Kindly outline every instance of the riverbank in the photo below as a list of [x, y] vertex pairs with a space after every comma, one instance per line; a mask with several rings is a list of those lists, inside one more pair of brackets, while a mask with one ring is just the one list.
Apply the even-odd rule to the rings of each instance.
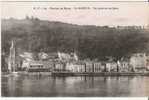
[[2, 72], [2, 75], [43, 75], [58, 76], [149, 76], [149, 72], [27, 72], [23, 71], [23, 72], [10, 73], [6, 72]]
[[149, 72], [85, 72], [81, 73], [77, 72], [78, 73], [64, 72], [53, 72], [52, 75], [55, 76], [149, 76]]

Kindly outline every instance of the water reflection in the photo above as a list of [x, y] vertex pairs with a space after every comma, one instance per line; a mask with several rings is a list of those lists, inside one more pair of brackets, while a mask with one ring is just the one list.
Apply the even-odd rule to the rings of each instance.
[[42, 96], [46, 97], [53, 96], [103, 96], [101, 97], [108, 96], [148, 96], [149, 94], [149, 77], [138, 76], [134, 77], [131, 76], [127, 77], [128, 76], [122, 77], [95, 77], [91, 76], [73, 77], [59, 77], [41, 76], [37, 76], [34, 75], [30, 76], [2, 76], [2, 96], [35, 96], [39, 97]]

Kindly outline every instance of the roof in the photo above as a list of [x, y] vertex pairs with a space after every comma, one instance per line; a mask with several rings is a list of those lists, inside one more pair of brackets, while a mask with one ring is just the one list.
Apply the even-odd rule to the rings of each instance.
[[55, 63], [52, 61], [31, 61], [30, 63], [29, 61], [30, 65], [49, 65]]
[[32, 61], [33, 59], [33, 54], [29, 52], [24, 52], [18, 55], [20, 56], [20, 57], [28, 61]]
[[30, 63], [30, 65], [35, 65], [33, 66], [42, 65], [44, 64], [36, 63]]
[[30, 65], [42, 65], [44, 64], [40, 61], [32, 61], [31, 60]]

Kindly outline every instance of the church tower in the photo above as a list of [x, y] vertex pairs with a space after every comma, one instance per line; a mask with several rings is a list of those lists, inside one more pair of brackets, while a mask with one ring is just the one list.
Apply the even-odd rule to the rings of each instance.
[[15, 50], [14, 41], [12, 39], [10, 50], [8, 61], [8, 70], [11, 72], [15, 72], [16, 68], [16, 61], [15, 63], [16, 55]]

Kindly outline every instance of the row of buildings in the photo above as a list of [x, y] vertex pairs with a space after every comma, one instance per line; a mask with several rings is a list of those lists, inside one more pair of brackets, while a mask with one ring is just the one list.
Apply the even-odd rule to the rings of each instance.
[[13, 41], [12, 42], [10, 49], [10, 54], [8, 58], [8, 71], [12, 71], [25, 70], [29, 72], [35, 72], [33, 71], [40, 72], [40, 71], [47, 72], [47, 71], [54, 72], [94, 72], [117, 72], [117, 71], [121, 72], [140, 71], [145, 71], [149, 69], [149, 57], [144, 53], [139, 53], [133, 54], [126, 62], [125, 60], [121, 60], [116, 62], [112, 61], [100, 61], [102, 62], [96, 61], [87, 61], [79, 60], [77, 55], [75, 54], [77, 53], [72, 53], [70, 54], [58, 52], [56, 53], [43, 53], [45, 52], [38, 53], [38, 60], [34, 60], [33, 53], [28, 52], [24, 52], [20, 54], [16, 55], [15, 47]]
[[136, 72], [142, 71], [146, 71], [147, 69], [147, 67], [145, 66], [138, 66], [138, 65], [134, 67], [135, 66], [131, 66], [129, 62], [121, 61], [122, 62], [117, 61], [119, 62], [95, 62], [89, 61], [91, 62], [79, 61], [68, 62], [58, 61], [33, 61], [29, 63], [28, 66], [23, 67], [27, 69], [28, 69], [29, 73], [31, 71], [35, 71], [40, 70], [38, 71], [45, 69], [47, 69], [47, 71], [56, 72], [117, 72], [117, 71], [121, 72], [125, 72], [138, 71]]

